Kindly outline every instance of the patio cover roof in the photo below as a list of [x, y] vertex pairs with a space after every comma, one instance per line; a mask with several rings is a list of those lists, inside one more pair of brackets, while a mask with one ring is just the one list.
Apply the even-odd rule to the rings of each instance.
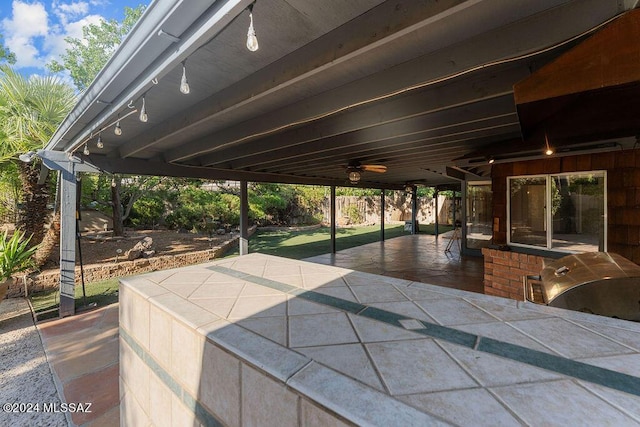
[[[509, 151], [512, 158], [541, 154], [544, 143], [533, 130], [523, 138], [512, 87], [597, 31], [611, 20], [637, 6], [638, 0], [393, 0], [256, 0], [253, 13], [260, 49], [250, 53], [245, 46], [251, 0], [155, 0], [53, 136], [45, 149], [72, 153], [107, 172], [326, 185], [348, 185], [345, 167], [353, 161], [387, 165], [386, 174], [365, 173], [360, 186], [402, 189], [406, 183], [446, 186], [461, 179], [489, 177], [486, 157]], [[179, 91], [183, 60], [192, 92], [186, 96]], [[144, 124], [138, 118], [143, 99], [150, 119]], [[114, 135], [114, 124], [119, 118], [123, 135]], [[95, 147], [99, 132], [105, 147]], [[87, 156], [81, 154], [86, 143], [91, 153]]]

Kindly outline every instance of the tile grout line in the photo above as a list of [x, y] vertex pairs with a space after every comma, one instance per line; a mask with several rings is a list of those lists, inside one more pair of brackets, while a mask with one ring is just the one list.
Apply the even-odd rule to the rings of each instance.
[[203, 406], [186, 390], [159, 364], [155, 360], [148, 352], [129, 335], [127, 331], [120, 327], [120, 336], [141, 361], [147, 365], [151, 371], [190, 411], [206, 426], [222, 427], [224, 424], [219, 420]]
[[[416, 320], [426, 327], [412, 331], [417, 333], [434, 338], [440, 339], [472, 349], [477, 346], [477, 350], [565, 375], [574, 378], [583, 380], [609, 388], [640, 396], [640, 378], [630, 375], [574, 360], [564, 357], [542, 352], [525, 347], [461, 331], [457, 329], [407, 317], [402, 315], [377, 308], [308, 290], [302, 290], [298, 287], [252, 275], [246, 274], [244, 279], [253, 283], [287, 293], [315, 302], [331, 306], [338, 309], [379, 321], [404, 329], [398, 320]], [[235, 277], [239, 272], [221, 266], [212, 266], [208, 268], [217, 272]]]

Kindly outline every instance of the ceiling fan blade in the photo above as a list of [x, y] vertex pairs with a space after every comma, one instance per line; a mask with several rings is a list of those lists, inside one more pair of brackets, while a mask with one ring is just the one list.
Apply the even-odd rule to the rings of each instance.
[[362, 170], [372, 172], [379, 173], [383, 173], [387, 171], [387, 167], [383, 165], [363, 165], [361, 166]]

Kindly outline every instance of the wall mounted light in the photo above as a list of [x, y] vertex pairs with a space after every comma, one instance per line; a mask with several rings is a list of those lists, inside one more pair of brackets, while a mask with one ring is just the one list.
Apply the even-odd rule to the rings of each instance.
[[185, 62], [187, 61], [183, 61], [182, 64], [183, 73], [182, 74], [180, 86], [180, 92], [184, 94], [188, 94], [190, 93], [190, 89], [186, 74], [186, 69]]
[[247, 49], [253, 52], [258, 50], [259, 46], [254, 27], [253, 22], [253, 17], [252, 13], [254, 4], [254, 3], [248, 6], [250, 20], [250, 24], [248, 29], [246, 47], [247, 45]]
[[495, 158], [492, 156], [490, 156], [487, 161], [488, 161], [489, 164], [493, 164], [495, 162]]

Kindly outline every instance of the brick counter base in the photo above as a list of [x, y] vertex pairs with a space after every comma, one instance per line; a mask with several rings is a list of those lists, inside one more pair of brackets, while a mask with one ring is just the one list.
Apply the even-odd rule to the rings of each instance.
[[487, 248], [483, 248], [482, 252], [484, 259], [484, 293], [488, 295], [498, 296], [518, 300], [524, 300], [523, 277], [529, 275], [539, 275], [542, 268], [545, 258], [540, 256]]

